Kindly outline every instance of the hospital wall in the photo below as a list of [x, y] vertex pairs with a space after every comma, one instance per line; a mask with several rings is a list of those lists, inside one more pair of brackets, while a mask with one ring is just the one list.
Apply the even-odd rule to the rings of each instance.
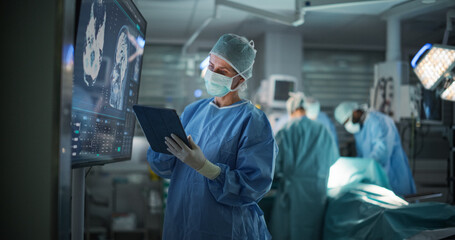
[[[190, 103], [198, 99], [209, 97], [205, 90], [204, 80], [201, 76], [201, 70], [198, 65], [208, 56], [209, 49], [205, 49], [190, 53], [188, 57], [185, 58], [181, 56], [181, 45], [167, 44], [154, 44], [145, 46], [143, 64], [142, 68], [141, 83], [138, 103], [159, 107], [171, 107], [176, 109], [178, 113], [183, 112], [184, 107]], [[200, 92], [200, 96], [194, 94]]]

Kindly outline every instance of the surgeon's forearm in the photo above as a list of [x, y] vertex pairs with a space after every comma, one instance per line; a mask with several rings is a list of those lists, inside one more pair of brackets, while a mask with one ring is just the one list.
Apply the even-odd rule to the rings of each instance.
[[383, 166], [385, 166], [387, 157], [387, 153], [386, 149], [383, 148], [379, 146], [377, 146], [370, 155], [370, 157], [374, 159]]

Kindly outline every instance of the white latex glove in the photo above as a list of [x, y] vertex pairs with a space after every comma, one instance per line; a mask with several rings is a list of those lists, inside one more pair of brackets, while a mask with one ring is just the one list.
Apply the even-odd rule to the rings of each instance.
[[168, 147], [167, 150], [180, 160], [197, 171], [201, 174], [210, 179], [214, 179], [218, 176], [220, 172], [220, 168], [212, 163], [206, 159], [202, 151], [198, 145], [194, 142], [191, 136], [188, 136], [188, 141], [191, 147], [190, 149], [177, 135], [171, 134], [171, 138], [165, 136], [165, 143]]
[[206, 159], [199, 146], [192, 140], [191, 136], [188, 136], [188, 141], [192, 149], [191, 149], [177, 136], [171, 133], [171, 138], [165, 136], [165, 143], [168, 147], [168, 151], [170, 152], [179, 159], [194, 169], [197, 170], [201, 169]]

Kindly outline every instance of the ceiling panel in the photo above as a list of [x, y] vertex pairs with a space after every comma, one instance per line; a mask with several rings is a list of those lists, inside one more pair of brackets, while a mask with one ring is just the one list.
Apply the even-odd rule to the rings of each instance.
[[319, 12], [332, 13], [353, 14], [368, 15], [376, 15], [380, 14], [393, 6], [407, 1], [405, 0], [383, 0], [381, 1], [356, 1], [344, 3], [336, 3], [316, 6], [312, 6], [305, 8], [305, 11], [311, 12], [315, 12], [315, 11]]
[[[319, 0], [317, 1], [309, 1], [313, 10], [306, 12], [304, 24], [298, 27], [291, 27], [258, 17], [239, 10], [223, 6], [218, 7], [218, 18], [214, 19], [199, 35], [196, 41], [215, 41], [223, 33], [232, 32], [244, 35], [250, 38], [255, 37], [267, 31], [295, 31], [303, 33], [305, 43], [309, 44], [356, 45], [385, 46], [386, 22], [378, 15], [393, 5], [406, 2], [402, 0], [364, 1], [332, 0]], [[136, 0], [138, 7], [148, 21], [147, 42], [170, 42], [185, 43], [201, 24], [214, 13], [214, 0]], [[404, 44], [419, 45], [422, 38], [437, 41], [442, 38], [445, 25], [445, 13], [448, 9], [443, 9], [433, 13], [426, 13], [402, 22], [402, 40]], [[293, 15], [295, 0], [230, 0], [236, 2], [278, 13]], [[333, 8], [337, 3], [356, 2], [348, 7]], [[325, 10], [313, 11], [318, 7]]]

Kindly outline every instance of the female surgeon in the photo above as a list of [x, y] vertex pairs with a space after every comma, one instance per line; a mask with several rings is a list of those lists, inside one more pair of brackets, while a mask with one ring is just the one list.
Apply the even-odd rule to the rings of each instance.
[[258, 202], [270, 189], [273, 177], [275, 157], [278, 151], [270, 125], [264, 113], [249, 102], [240, 98], [237, 91], [245, 89], [246, 80], [252, 76], [252, 69], [256, 53], [253, 42], [233, 34], [225, 34], [219, 39], [210, 52], [210, 61], [205, 78], [207, 92], [214, 97], [197, 101], [187, 106], [181, 116], [181, 122], [188, 136], [188, 141], [191, 147], [186, 146], [175, 134], [165, 138], [165, 142], [171, 155], [157, 153], [149, 148], [147, 157], [152, 170], [162, 177], [171, 179], [169, 189], [164, 222], [163, 239], [271, 239], [265, 223], [262, 210], [258, 206]]

